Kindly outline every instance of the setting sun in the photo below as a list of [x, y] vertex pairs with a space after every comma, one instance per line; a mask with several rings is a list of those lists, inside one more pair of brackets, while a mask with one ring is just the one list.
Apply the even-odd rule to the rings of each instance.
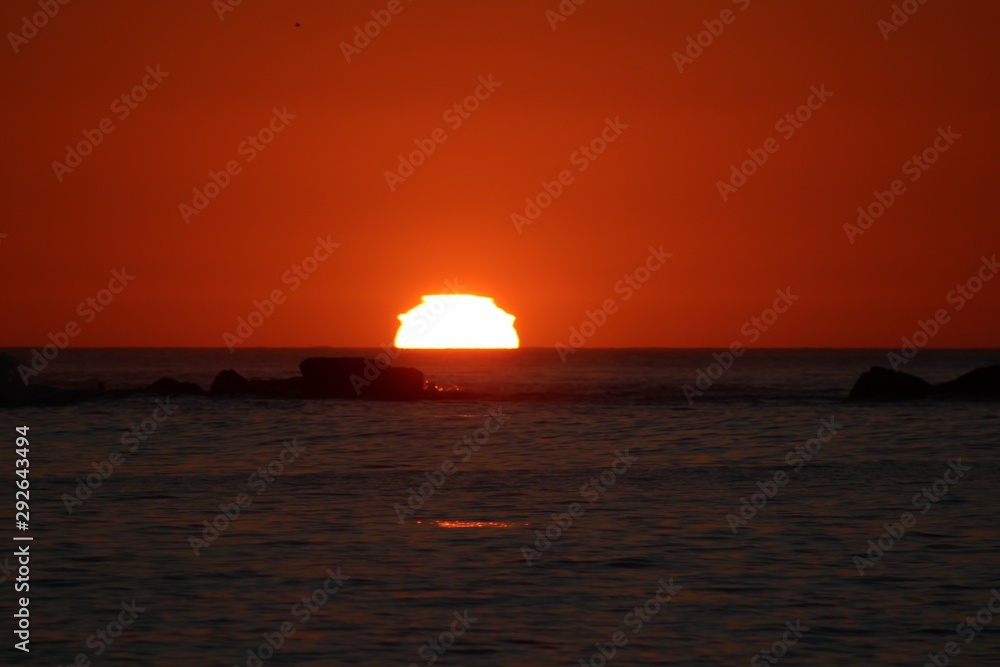
[[472, 295], [424, 295], [421, 303], [409, 311], [398, 316], [401, 323], [395, 338], [395, 347], [403, 349], [511, 349], [519, 347], [519, 339], [513, 324], [515, 318], [495, 305], [492, 298]]

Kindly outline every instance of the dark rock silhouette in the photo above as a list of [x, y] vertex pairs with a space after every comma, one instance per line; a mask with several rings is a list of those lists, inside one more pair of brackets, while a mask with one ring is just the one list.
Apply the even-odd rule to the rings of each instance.
[[214, 395], [227, 394], [251, 394], [280, 398], [326, 398], [400, 400], [416, 399], [428, 397], [422, 372], [411, 368], [380, 368], [375, 361], [363, 358], [328, 358], [318, 357], [304, 360], [300, 364], [301, 376], [288, 378], [267, 380], [247, 379], [232, 369], [220, 372], [213, 382], [209, 393]]
[[307, 359], [299, 364], [307, 391], [311, 396], [337, 398], [367, 398], [387, 400], [403, 400], [427, 397], [423, 372], [413, 368], [380, 367], [374, 360], [350, 357], [331, 358], [317, 357]]
[[855, 400], [892, 399], [908, 399], [926, 397], [930, 392], [931, 385], [922, 379], [912, 375], [880, 367], [873, 367], [860, 376], [850, 391], [849, 398]]
[[252, 393], [253, 391], [249, 381], [233, 369], [227, 369], [220, 372], [213, 381], [210, 390], [210, 394], [241, 394]]
[[[248, 379], [232, 369], [222, 370], [214, 379], [207, 394], [215, 396], [238, 395], [271, 398], [329, 398], [395, 400], [439, 399], [465, 399], [475, 396], [456, 388], [443, 389], [426, 382], [422, 372], [413, 368], [380, 367], [376, 361], [364, 358], [333, 358], [317, 357], [304, 360], [300, 365], [301, 376], [277, 379]], [[164, 377], [143, 389], [104, 391], [102, 383], [98, 389], [79, 389], [63, 390], [42, 385], [25, 385], [17, 371], [19, 361], [7, 354], [0, 354], [0, 406], [49, 405], [62, 405], [98, 398], [112, 399], [134, 395], [137, 391], [165, 395], [203, 395], [207, 393], [197, 384]]]
[[417, 369], [406, 367], [389, 367], [384, 369], [377, 379], [370, 386], [362, 387], [361, 396], [380, 399], [399, 400], [417, 399], [426, 397], [425, 390], [425, 378], [423, 373]]
[[147, 391], [163, 395], [186, 394], [203, 394], [202, 388], [195, 383], [178, 381], [171, 378], [161, 378], [145, 389]]
[[1000, 396], [1000, 364], [974, 370], [948, 382], [931, 384], [916, 376], [880, 367], [873, 367], [859, 377], [849, 394], [849, 399], [856, 400], [901, 399], [913, 399], [931, 396], [972, 396], [979, 397]]
[[356, 398], [360, 395], [354, 388], [351, 382], [352, 374], [360, 377], [364, 374], [365, 366], [363, 358], [327, 358], [309, 358], [302, 361], [299, 365], [307, 389], [311, 394], [331, 397]]
[[976, 396], [1000, 396], [1000, 365], [993, 365], [971, 371], [951, 381], [934, 385], [932, 391], [936, 394], [941, 393], [946, 394]]

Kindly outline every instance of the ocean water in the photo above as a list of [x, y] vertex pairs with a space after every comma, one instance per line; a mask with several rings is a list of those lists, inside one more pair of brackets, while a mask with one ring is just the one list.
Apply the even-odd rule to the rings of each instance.
[[[857, 375], [872, 365], [886, 365], [886, 350], [750, 350], [689, 403], [682, 391], [713, 363], [713, 350], [581, 350], [562, 363], [551, 348], [494, 352], [404, 352], [395, 364], [419, 367], [433, 383], [471, 391], [476, 398], [406, 402], [287, 400], [134, 394], [60, 407], [0, 409], [8, 483], [13, 486], [15, 426], [30, 426], [31, 658], [13, 650], [15, 542], [3, 561], [6, 664], [221, 665], [922, 665], [953, 640], [961, 652], [952, 665], [1000, 665], [1000, 622], [988, 611], [966, 626], [1000, 588], [1000, 402], [952, 399], [864, 404], [844, 400]], [[232, 367], [249, 377], [290, 377], [305, 356], [374, 355], [378, 350], [67, 350], [37, 380], [59, 386], [139, 387], [166, 375], [208, 386], [217, 371]], [[1000, 360], [1000, 350], [921, 351], [905, 370], [937, 382]], [[9, 536], [16, 535], [11, 497]]]

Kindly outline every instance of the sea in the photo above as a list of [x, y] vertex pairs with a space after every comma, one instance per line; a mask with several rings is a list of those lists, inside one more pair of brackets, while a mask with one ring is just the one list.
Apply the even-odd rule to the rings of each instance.
[[[383, 666], [712, 665], [999, 665], [1000, 654], [1000, 401], [953, 398], [853, 403], [846, 398], [860, 372], [887, 363], [888, 350], [752, 350], [732, 359], [719, 350], [583, 349], [562, 357], [552, 348], [487, 351], [402, 351], [392, 364], [419, 368], [442, 391], [439, 399], [400, 401], [271, 399], [127, 392], [166, 376], [208, 387], [218, 371], [232, 368], [249, 378], [291, 377], [305, 357], [385, 355], [378, 349], [65, 349], [32, 382], [67, 388], [105, 386], [105, 397], [52, 407], [0, 408], [8, 547], [0, 557], [5, 665]], [[937, 383], [1000, 361], [1000, 350], [921, 350], [901, 369]], [[29, 480], [26, 529], [17, 528], [15, 482]], [[26, 360], [31, 349], [6, 350]]]

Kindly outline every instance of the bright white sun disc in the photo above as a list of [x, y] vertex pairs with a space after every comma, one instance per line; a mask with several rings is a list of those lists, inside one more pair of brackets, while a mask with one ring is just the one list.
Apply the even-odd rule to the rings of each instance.
[[441, 295], [424, 295], [421, 303], [409, 311], [398, 316], [401, 323], [395, 338], [395, 347], [402, 349], [512, 349], [519, 347], [519, 339], [513, 324], [515, 318], [495, 305], [492, 298], [472, 295], [445, 294]]

